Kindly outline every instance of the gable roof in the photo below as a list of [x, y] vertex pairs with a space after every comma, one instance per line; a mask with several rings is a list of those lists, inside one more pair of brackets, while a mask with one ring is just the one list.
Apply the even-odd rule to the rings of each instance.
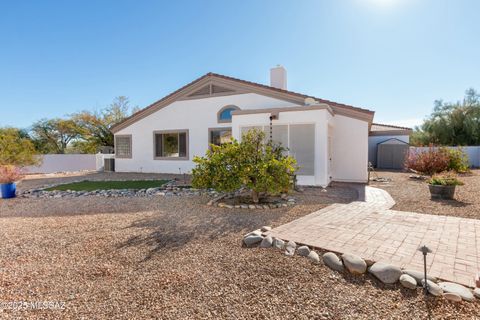
[[124, 128], [178, 100], [192, 99], [203, 97], [197, 92], [208, 93], [203, 88], [209, 84], [211, 89], [214, 86], [223, 88], [222, 94], [255, 93], [299, 104], [300, 106], [304, 106], [304, 102], [305, 98], [312, 98], [321, 103], [328, 104], [332, 109], [335, 114], [347, 116], [364, 120], [371, 123], [373, 119], [374, 112], [369, 110], [335, 102], [291, 91], [281, 89], [257, 83], [231, 77], [214, 73], [208, 73], [203, 76], [195, 80], [173, 92], [132, 115], [116, 125], [112, 126], [111, 131], [115, 133]]
[[372, 136], [393, 135], [410, 135], [412, 131], [412, 128], [397, 126], [384, 124], [372, 123], [372, 125], [370, 129], [370, 135]]

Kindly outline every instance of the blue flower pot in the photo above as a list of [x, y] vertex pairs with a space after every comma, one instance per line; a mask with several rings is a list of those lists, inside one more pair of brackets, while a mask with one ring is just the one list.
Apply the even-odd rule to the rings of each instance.
[[5, 184], [2, 184], [0, 185], [1, 195], [3, 199], [12, 198], [14, 198], [16, 195], [16, 184], [14, 183], [9, 183]]

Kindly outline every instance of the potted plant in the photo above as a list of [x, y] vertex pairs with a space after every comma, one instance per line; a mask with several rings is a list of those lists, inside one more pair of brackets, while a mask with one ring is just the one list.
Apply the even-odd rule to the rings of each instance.
[[0, 166], [0, 186], [1, 196], [3, 199], [12, 198], [16, 197], [16, 186], [15, 182], [21, 179], [23, 176], [20, 169], [14, 166], [10, 165], [6, 165], [4, 166]]
[[454, 197], [456, 186], [463, 185], [463, 182], [458, 179], [456, 174], [452, 172], [448, 172], [441, 174], [437, 175], [433, 175], [431, 179], [428, 180], [429, 188], [432, 199], [453, 199]]

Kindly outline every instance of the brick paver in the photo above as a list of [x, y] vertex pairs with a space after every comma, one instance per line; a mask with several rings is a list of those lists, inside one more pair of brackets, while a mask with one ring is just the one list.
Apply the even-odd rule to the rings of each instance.
[[423, 271], [423, 255], [416, 249], [425, 243], [434, 253], [427, 255], [427, 263], [428, 273], [442, 279], [473, 287], [475, 273], [479, 270], [480, 262], [480, 220], [388, 210], [394, 205], [394, 201], [386, 191], [370, 187], [360, 188], [359, 192], [361, 200], [347, 204], [335, 204], [269, 231], [272, 236], [323, 249], [340, 253], [349, 252], [360, 256], [365, 259], [369, 259], [393, 264], [403, 268], [413, 269]]

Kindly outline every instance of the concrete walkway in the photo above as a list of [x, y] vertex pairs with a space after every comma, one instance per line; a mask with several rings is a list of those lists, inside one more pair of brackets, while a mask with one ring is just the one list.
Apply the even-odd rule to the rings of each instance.
[[416, 249], [425, 243], [433, 252], [427, 256], [428, 273], [441, 279], [454, 282], [473, 287], [475, 273], [479, 271], [480, 263], [480, 220], [405, 212], [389, 210], [395, 203], [387, 192], [377, 188], [358, 186], [360, 200], [349, 204], [335, 204], [291, 222], [273, 229], [269, 232], [272, 236], [286, 240], [292, 240], [298, 243], [339, 253], [349, 252], [374, 261], [380, 261], [393, 264], [403, 268], [423, 271], [423, 255]]

